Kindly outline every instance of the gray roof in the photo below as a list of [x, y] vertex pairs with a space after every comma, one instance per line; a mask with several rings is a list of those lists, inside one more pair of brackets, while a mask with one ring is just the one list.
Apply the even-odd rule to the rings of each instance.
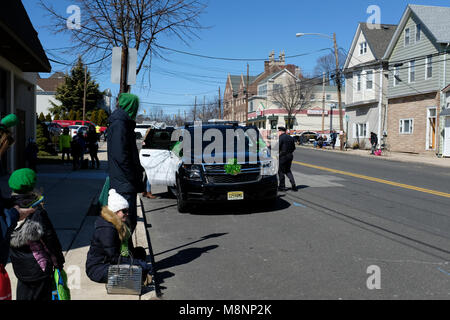
[[367, 23], [360, 23], [361, 31], [363, 32], [366, 39], [372, 52], [377, 60], [382, 58], [385, 53], [392, 38], [396, 30], [397, 25], [387, 24], [381, 24], [376, 26], [376, 28], [369, 28]]
[[450, 7], [427, 6], [421, 5], [409, 5], [409, 7], [416, 16], [422, 21], [425, 26], [432, 34], [435, 38], [438, 43], [450, 43]]
[[[240, 88], [241, 79], [241, 75], [230, 75], [231, 84], [233, 91], [234, 94], [237, 94]], [[252, 83], [256, 78], [255, 76], [249, 76], [249, 82]], [[245, 75], [246, 76], [242, 76], [244, 81], [244, 85], [246, 84], [247, 80], [247, 76]]]

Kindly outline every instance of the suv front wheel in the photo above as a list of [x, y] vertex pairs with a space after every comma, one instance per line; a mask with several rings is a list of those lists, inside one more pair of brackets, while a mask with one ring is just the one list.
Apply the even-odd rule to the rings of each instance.
[[183, 200], [182, 197], [181, 187], [179, 178], [177, 178], [177, 195], [176, 193], [177, 201], [177, 206], [178, 212], [182, 214], [187, 213], [188, 213], [189, 209], [189, 206], [186, 201]]

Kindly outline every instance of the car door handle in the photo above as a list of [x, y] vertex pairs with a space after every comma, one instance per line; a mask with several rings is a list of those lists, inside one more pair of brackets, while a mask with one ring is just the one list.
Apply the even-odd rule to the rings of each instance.
[[144, 154], [141, 156], [146, 157], [150, 157], [150, 155], [148, 154]]

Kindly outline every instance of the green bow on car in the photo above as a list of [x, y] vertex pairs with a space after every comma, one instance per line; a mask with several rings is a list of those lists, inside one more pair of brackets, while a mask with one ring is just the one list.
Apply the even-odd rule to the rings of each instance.
[[237, 164], [237, 159], [235, 158], [233, 159], [229, 159], [227, 163], [224, 167], [227, 174], [236, 175], [240, 173], [241, 171], [241, 165]]

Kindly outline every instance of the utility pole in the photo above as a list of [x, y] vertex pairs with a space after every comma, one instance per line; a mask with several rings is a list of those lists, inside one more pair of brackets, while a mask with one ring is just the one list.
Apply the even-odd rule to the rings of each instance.
[[[324, 134], [324, 130], [325, 114], [325, 72], [323, 72], [323, 84], [322, 91], [323, 95], [322, 104], [322, 134]], [[331, 132], [331, 129], [330, 130]]]
[[221, 104], [221, 91], [219, 86], [219, 94], [218, 99], [219, 115], [219, 119], [222, 119], [222, 115]]
[[206, 120], [205, 119], [205, 96], [203, 97], [203, 101], [202, 116], [202, 121]]
[[197, 105], [197, 96], [195, 96], [194, 110], [193, 113], [193, 119], [194, 123], [196, 121]]
[[338, 92], [338, 103], [339, 111], [340, 137], [340, 150], [342, 151], [344, 147], [344, 137], [345, 133], [343, 127], [342, 103], [341, 92], [341, 87], [340, 70], [339, 63], [338, 50], [336, 38], [336, 33], [333, 33], [334, 48], [335, 53], [336, 65], [336, 72], [335, 76]]
[[83, 119], [81, 120], [85, 121], [86, 105], [87, 87], [87, 66], [85, 66], [85, 70], [84, 75], [85, 78], [84, 83], [84, 89], [83, 106]]
[[124, 43], [122, 48], [121, 67], [120, 88], [120, 92], [119, 94], [128, 92], [129, 90], [127, 82], [128, 68], [128, 48], [126, 43]]
[[248, 107], [249, 89], [249, 65], [247, 62], [247, 76], [246, 93], [246, 104], [245, 117], [245, 121], [247, 127], [248, 125], [248, 111], [249, 113]]

